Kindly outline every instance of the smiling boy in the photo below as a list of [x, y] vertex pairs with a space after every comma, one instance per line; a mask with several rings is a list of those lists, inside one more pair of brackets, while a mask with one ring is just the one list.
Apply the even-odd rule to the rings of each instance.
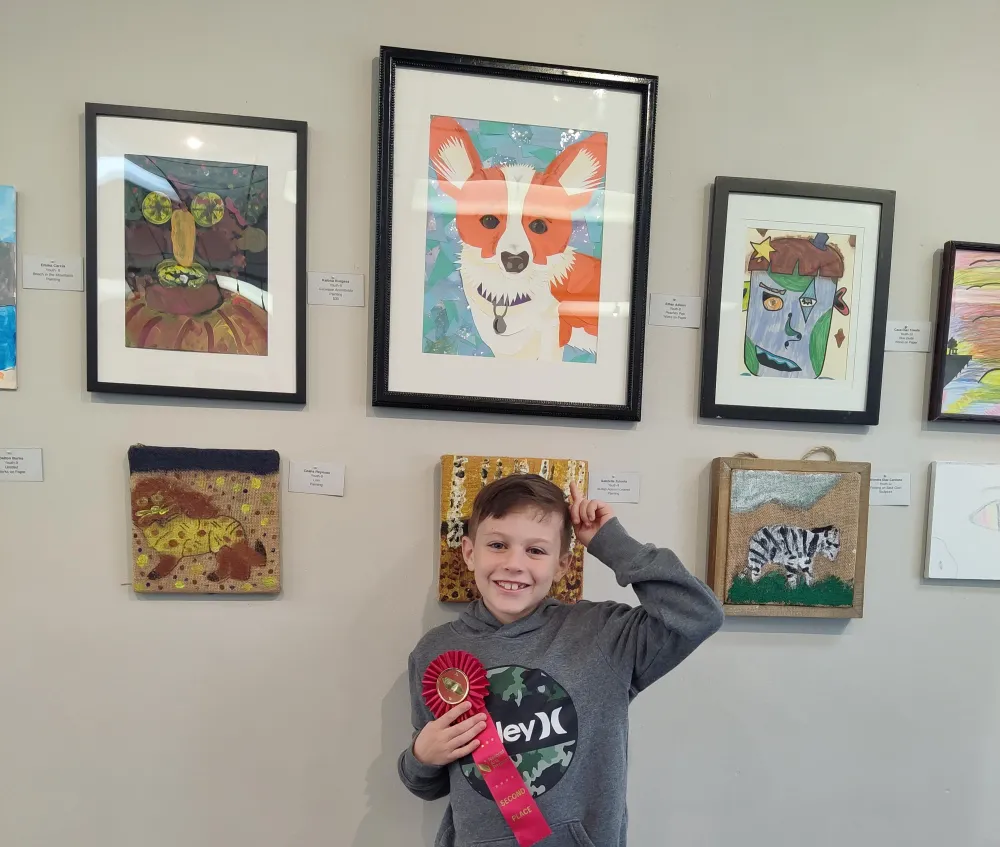
[[[463, 702], [436, 721], [423, 701], [421, 680], [426, 667], [445, 650], [466, 650], [486, 665], [490, 688], [485, 704], [504, 744], [552, 830], [543, 847], [624, 847], [627, 838], [626, 781], [629, 703], [640, 692], [675, 667], [723, 624], [721, 605], [707, 587], [687, 571], [671, 551], [637, 543], [625, 531], [607, 504], [582, 497], [574, 485], [569, 505], [558, 487], [539, 476], [524, 474], [506, 477], [482, 488], [474, 504], [462, 553], [483, 598], [470, 606], [456, 622], [433, 629], [422, 638], [408, 660], [415, 741], [399, 758], [399, 775], [406, 788], [426, 801], [451, 795], [434, 847], [463, 847], [485, 841], [493, 847], [513, 847], [516, 842], [471, 758], [486, 720], [485, 715], [455, 723], [470, 707]], [[592, 555], [613, 569], [620, 585], [632, 585], [642, 605], [636, 608], [614, 602], [565, 604], [548, 597], [552, 585], [569, 569], [571, 530]]]

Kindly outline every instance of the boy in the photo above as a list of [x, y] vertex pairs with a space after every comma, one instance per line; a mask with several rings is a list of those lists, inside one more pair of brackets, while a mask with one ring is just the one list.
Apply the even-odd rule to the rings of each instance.
[[[435, 721], [422, 696], [422, 677], [428, 665], [443, 652], [462, 649], [485, 665], [491, 686], [485, 703], [504, 743], [552, 831], [541, 847], [625, 847], [627, 832], [625, 792], [629, 703], [640, 692], [672, 669], [723, 624], [722, 607], [709, 589], [687, 571], [672, 552], [637, 542], [627, 534], [606, 503], [583, 498], [573, 485], [569, 505], [558, 487], [538, 475], [512, 475], [484, 487], [476, 498], [462, 551], [482, 597], [452, 623], [437, 627], [422, 638], [408, 660], [415, 742], [398, 759], [401, 782], [416, 796], [429, 800], [451, 795], [435, 846], [462, 847], [485, 841], [492, 847], [514, 847], [515, 839], [470, 757], [487, 719], [483, 716], [455, 723], [470, 707], [465, 701]], [[565, 574], [570, 562], [571, 526], [578, 542], [614, 570], [620, 585], [632, 585], [642, 605], [636, 608], [612, 602], [565, 604], [548, 597], [551, 585]]]

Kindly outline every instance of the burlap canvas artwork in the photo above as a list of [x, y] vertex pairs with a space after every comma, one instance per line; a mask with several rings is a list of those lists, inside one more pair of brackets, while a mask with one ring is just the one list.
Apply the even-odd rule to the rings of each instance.
[[[483, 486], [494, 480], [516, 473], [536, 473], [555, 483], [569, 501], [571, 481], [575, 481], [582, 490], [586, 490], [588, 479], [588, 464], [583, 460], [444, 455], [441, 462], [439, 599], [443, 602], [468, 602], [479, 598], [473, 575], [467, 568], [462, 556], [461, 541], [465, 534], [475, 498]], [[571, 541], [571, 566], [565, 577], [553, 586], [551, 596], [567, 602], [576, 602], [582, 598], [584, 549], [573, 537]]]
[[279, 455], [274, 451], [147, 447], [139, 445], [129, 449], [133, 587], [137, 593], [217, 594], [278, 593], [281, 583], [279, 535]]
[[714, 496], [713, 545], [710, 581], [729, 614], [831, 617], [860, 617], [863, 606], [864, 555], [867, 525], [869, 466], [858, 463], [818, 462], [779, 462], [755, 459], [717, 459], [713, 471]]

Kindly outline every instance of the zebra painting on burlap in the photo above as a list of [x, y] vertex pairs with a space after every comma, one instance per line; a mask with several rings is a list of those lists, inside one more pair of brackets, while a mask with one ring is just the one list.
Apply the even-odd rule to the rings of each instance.
[[823, 555], [834, 562], [840, 550], [840, 531], [834, 525], [810, 529], [781, 524], [766, 526], [756, 531], [750, 539], [746, 572], [752, 582], [759, 582], [765, 565], [774, 564], [784, 568], [788, 587], [795, 588], [801, 576], [808, 587], [814, 583], [813, 563], [816, 555]]

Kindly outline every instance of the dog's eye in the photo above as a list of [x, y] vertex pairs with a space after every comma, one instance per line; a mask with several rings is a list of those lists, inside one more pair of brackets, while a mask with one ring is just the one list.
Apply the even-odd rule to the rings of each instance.
[[533, 233], [541, 235], [547, 231], [548, 227], [544, 220], [539, 219], [529, 222], [529, 228]]
[[142, 497], [137, 500], [137, 505], [141, 507], [146, 507], [149, 503], [148, 498]]
[[480, 218], [480, 223], [487, 229], [491, 230], [497, 228], [500, 222], [498, 217], [491, 215], [485, 215]]

